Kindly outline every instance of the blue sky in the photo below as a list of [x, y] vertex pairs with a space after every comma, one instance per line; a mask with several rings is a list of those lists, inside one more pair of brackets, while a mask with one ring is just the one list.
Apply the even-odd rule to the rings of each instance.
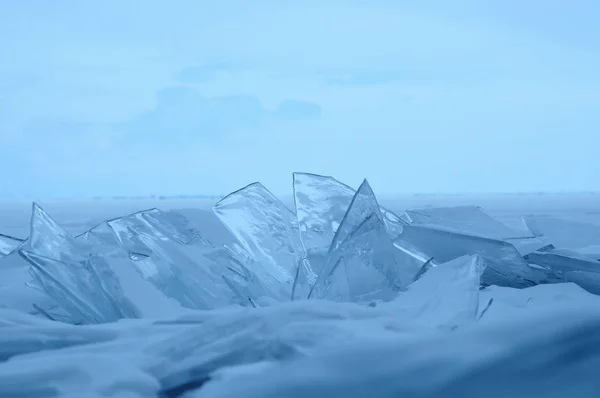
[[376, 193], [600, 190], [600, 27], [597, 23], [600, 3], [592, 0], [551, 1], [440, 1], [329, 0], [281, 1], [204, 0], [135, 1], [20, 0], [0, 3], [0, 147], [0, 196], [35, 198], [69, 196], [225, 193], [258, 179], [276, 193], [289, 193], [293, 170], [332, 175], [356, 187], [367, 176]]

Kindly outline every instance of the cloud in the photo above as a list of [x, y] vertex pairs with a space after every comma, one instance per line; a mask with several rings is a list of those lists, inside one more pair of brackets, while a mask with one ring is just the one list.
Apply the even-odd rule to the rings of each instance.
[[226, 62], [213, 62], [184, 68], [175, 73], [174, 77], [177, 82], [184, 84], [199, 84], [206, 83], [213, 80], [221, 74], [226, 73], [234, 73], [244, 69], [239, 65]]
[[272, 115], [278, 119], [291, 121], [316, 120], [321, 117], [321, 107], [317, 104], [311, 102], [296, 100], [283, 100], [279, 105]]
[[259, 132], [273, 121], [294, 122], [319, 119], [321, 115], [321, 107], [315, 103], [297, 100], [283, 100], [274, 111], [266, 109], [255, 95], [233, 94], [206, 98], [193, 88], [182, 86], [164, 88], [158, 92], [156, 105], [153, 109], [141, 114], [122, 124], [122, 138], [130, 142], [147, 142], [152, 145], [175, 146], [184, 145], [190, 141], [212, 144], [233, 135]]

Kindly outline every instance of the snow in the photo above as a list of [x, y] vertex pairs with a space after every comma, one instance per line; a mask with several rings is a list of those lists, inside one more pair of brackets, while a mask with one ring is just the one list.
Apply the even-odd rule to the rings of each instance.
[[380, 204], [365, 179], [358, 191], [332, 178], [299, 172], [294, 175], [294, 207], [255, 182], [225, 197], [211, 209], [191, 203], [139, 203], [135, 209], [129, 200], [118, 217], [116, 204], [90, 203], [86, 212], [69, 205], [33, 206], [29, 226], [12, 205], [0, 209], [0, 397], [298, 397], [555, 397], [596, 397], [600, 382], [595, 372], [600, 364], [600, 273], [597, 213], [571, 202], [543, 207], [544, 196], [507, 206], [505, 197], [489, 209], [451, 199], [432, 207], [425, 197], [418, 203]]

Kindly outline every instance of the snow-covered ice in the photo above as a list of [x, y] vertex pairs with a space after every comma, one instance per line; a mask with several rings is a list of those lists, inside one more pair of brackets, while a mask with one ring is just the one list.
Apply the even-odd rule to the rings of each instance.
[[0, 397], [279, 397], [294, 398], [317, 397], [371, 398], [380, 397], [597, 397], [600, 386], [596, 373], [600, 363], [600, 226], [597, 221], [523, 212], [521, 223], [506, 223], [483, 208], [471, 205], [404, 208], [396, 214], [388, 204], [382, 206], [366, 180], [356, 190], [330, 177], [295, 172], [291, 205], [255, 182], [219, 200], [210, 212], [202, 209], [149, 207], [116, 217], [89, 217], [85, 228], [76, 232], [34, 202], [27, 233], [15, 234], [15, 225], [0, 218]]

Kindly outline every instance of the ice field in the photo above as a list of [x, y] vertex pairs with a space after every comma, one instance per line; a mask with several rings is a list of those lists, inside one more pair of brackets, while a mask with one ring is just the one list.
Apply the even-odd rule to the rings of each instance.
[[260, 183], [251, 184], [218, 200], [137, 200], [48, 203], [4, 203], [0, 209], [0, 397], [249, 397], [253, 398], [498, 397], [597, 397], [600, 389], [600, 201], [596, 195], [514, 195], [377, 197], [366, 180], [353, 189], [331, 177], [295, 172], [289, 197], [276, 197]]

